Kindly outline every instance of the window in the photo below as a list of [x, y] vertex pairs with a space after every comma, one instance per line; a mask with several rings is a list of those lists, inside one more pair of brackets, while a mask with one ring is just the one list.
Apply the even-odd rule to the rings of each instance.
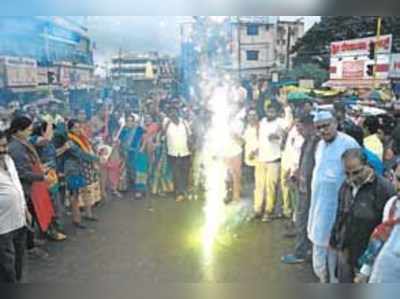
[[259, 26], [255, 24], [251, 24], [247, 25], [247, 35], [251, 36], [255, 36], [259, 34]]
[[250, 61], [257, 61], [258, 59], [259, 51], [249, 50], [251, 51], [246, 51], [247, 60]]

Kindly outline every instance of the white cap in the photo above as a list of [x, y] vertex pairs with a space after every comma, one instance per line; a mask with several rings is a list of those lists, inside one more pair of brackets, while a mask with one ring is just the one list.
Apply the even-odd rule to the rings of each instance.
[[329, 111], [323, 110], [319, 110], [321, 111], [317, 111], [314, 115], [314, 123], [320, 122], [323, 121], [330, 120], [334, 119], [334, 118], [333, 114]]

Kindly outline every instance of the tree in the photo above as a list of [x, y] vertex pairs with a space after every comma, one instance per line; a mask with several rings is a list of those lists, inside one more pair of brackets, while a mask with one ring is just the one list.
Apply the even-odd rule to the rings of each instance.
[[[376, 27], [377, 17], [363, 16], [348, 17], [346, 16], [334, 17], [329, 16], [325, 17], [321, 17], [321, 21], [317, 23], [300, 39], [296, 43], [292, 49], [292, 53], [296, 53], [294, 60], [294, 66], [309, 63], [318, 64], [321, 68], [329, 69], [330, 43], [335, 41], [367, 37], [376, 35]], [[400, 17], [389, 17], [382, 17], [382, 27], [381, 34], [393, 34], [393, 41], [392, 52], [400, 52]]]
[[316, 87], [320, 86], [323, 82], [324, 82], [328, 80], [329, 76], [329, 72], [325, 69], [319, 66], [318, 64], [307, 63], [305, 64], [301, 64], [296, 66], [291, 70], [286, 73], [282, 74], [282, 75], [288, 79], [292, 80], [297, 81], [300, 79], [313, 79]]

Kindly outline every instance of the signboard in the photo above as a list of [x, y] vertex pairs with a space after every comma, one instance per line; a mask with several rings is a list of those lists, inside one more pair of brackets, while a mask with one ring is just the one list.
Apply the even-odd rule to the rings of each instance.
[[400, 80], [400, 54], [392, 54], [391, 59], [389, 75], [390, 78], [399, 78]]
[[37, 65], [35, 60], [27, 58], [13, 57], [0, 57], [0, 66], [3, 70], [2, 71], [3, 83], [4, 87], [14, 87], [33, 86], [37, 86]]
[[[348, 40], [342, 41], [332, 42], [330, 48], [331, 58], [336, 57], [348, 56], [365, 55], [369, 55], [370, 47], [370, 43], [372, 42], [376, 43], [378, 38], [374, 37], [363, 38], [359, 39]], [[377, 54], [390, 54], [392, 46], [392, 35], [384, 35], [380, 37], [379, 41], [376, 45], [375, 49]]]
[[[385, 80], [389, 79], [390, 58], [392, 43], [392, 35], [385, 35], [380, 37], [378, 44], [376, 37], [372, 37], [335, 42], [331, 43], [330, 72], [330, 80], [370, 80], [374, 79]], [[370, 53], [371, 47], [371, 43], [376, 43], [375, 49], [374, 53]], [[371, 54], [376, 55], [371, 58]], [[374, 67], [376, 62], [376, 69]]]
[[361, 61], [357, 60], [358, 61], [344, 61], [342, 64], [343, 71], [342, 72], [342, 77], [345, 79], [358, 79], [363, 78], [364, 74], [364, 69], [365, 61]]

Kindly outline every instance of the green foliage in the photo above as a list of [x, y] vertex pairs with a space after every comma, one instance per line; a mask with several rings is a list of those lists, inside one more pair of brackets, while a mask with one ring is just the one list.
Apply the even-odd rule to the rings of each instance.
[[[306, 63], [312, 63], [320, 65], [323, 68], [328, 69], [329, 65], [330, 43], [334, 41], [352, 39], [372, 36], [376, 35], [376, 31], [377, 17], [366, 16], [359, 16], [349, 17], [345, 16], [335, 17], [328, 16], [326, 17], [321, 17], [321, 21], [313, 26], [302, 38], [298, 40], [294, 47], [292, 48], [292, 52], [297, 54], [293, 61], [296, 66]], [[382, 28], [381, 35], [389, 34], [393, 34], [393, 52], [400, 52], [400, 17], [382, 17]]]
[[329, 76], [329, 75], [328, 71], [317, 64], [307, 63], [305, 64], [297, 65], [291, 70], [283, 74], [282, 74], [284, 78], [297, 81], [300, 79], [313, 79], [316, 87], [318, 87], [324, 82], [328, 80]]

